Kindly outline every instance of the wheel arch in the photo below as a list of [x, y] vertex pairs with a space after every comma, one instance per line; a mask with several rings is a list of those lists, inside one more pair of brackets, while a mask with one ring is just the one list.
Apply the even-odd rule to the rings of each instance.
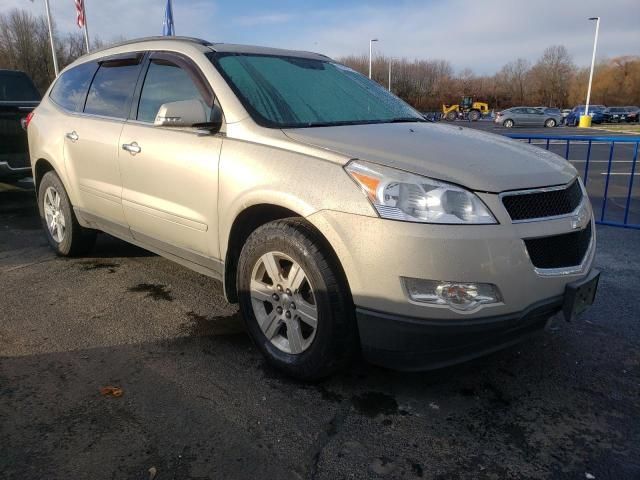
[[335, 262], [339, 271], [338, 273], [350, 292], [347, 278], [337, 254], [327, 239], [318, 228], [297, 212], [279, 205], [267, 203], [260, 203], [248, 207], [241, 211], [235, 218], [229, 233], [225, 258], [224, 279], [224, 291], [226, 299], [231, 303], [238, 303], [237, 280], [237, 266], [241, 251], [249, 236], [258, 228], [270, 222], [287, 218], [296, 218], [304, 220], [309, 228], [313, 229], [324, 244], [323, 246]]
[[39, 158], [36, 162], [33, 169], [34, 179], [33, 177], [36, 194], [38, 194], [40, 184], [44, 175], [50, 171], [54, 171], [60, 179], [60, 174], [56, 170], [51, 162], [44, 158]]

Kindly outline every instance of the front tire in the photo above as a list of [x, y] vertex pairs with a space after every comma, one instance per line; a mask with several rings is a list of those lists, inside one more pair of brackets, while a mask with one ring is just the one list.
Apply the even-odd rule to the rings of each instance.
[[296, 217], [268, 223], [257, 229], [250, 235], [242, 249], [237, 269], [237, 285], [240, 309], [250, 335], [269, 363], [289, 375], [302, 380], [311, 380], [324, 377], [345, 366], [357, 348], [357, 333], [351, 296], [342, 271], [325, 241], [307, 222]]
[[556, 122], [554, 119], [547, 119], [544, 124], [544, 126], [548, 128], [552, 128], [556, 126], [557, 123]]
[[79, 224], [64, 186], [55, 172], [50, 171], [43, 176], [38, 189], [38, 203], [40, 215], [45, 234], [50, 245], [59, 256], [75, 256], [84, 254], [91, 250], [95, 242], [97, 231], [84, 228]]
[[468, 115], [469, 120], [473, 122], [477, 121], [481, 118], [481, 114], [480, 111], [476, 110], [471, 110]]

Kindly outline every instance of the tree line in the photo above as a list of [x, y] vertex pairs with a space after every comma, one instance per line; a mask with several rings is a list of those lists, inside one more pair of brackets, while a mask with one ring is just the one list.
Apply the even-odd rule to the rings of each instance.
[[[521, 105], [569, 108], [585, 102], [589, 71], [589, 67], [577, 67], [565, 46], [555, 45], [547, 48], [534, 64], [520, 57], [506, 64], [493, 75], [477, 75], [468, 68], [456, 73], [449, 60], [419, 60], [397, 59], [382, 55], [374, 57], [372, 64], [372, 78], [388, 88], [388, 70], [391, 62], [391, 91], [421, 111], [439, 111], [442, 104], [459, 103], [461, 96], [473, 96], [475, 100], [488, 102], [491, 108], [498, 109]], [[618, 105], [640, 105], [640, 56], [624, 56], [598, 61], [595, 67], [591, 98], [591, 104]], [[368, 76], [368, 55], [342, 57], [339, 61]]]
[[[388, 69], [391, 62], [392, 83], [391, 88], [394, 93], [421, 111], [439, 111], [442, 104], [458, 103], [461, 96], [472, 95], [476, 100], [488, 102], [491, 108], [499, 109], [517, 105], [569, 107], [585, 102], [589, 68], [576, 66], [565, 46], [554, 45], [547, 48], [534, 64], [520, 57], [508, 63], [493, 75], [476, 75], [470, 68], [456, 72], [448, 60], [420, 60], [398, 59], [380, 55], [374, 57], [372, 64], [372, 77], [386, 88], [388, 81]], [[15, 9], [0, 15], [0, 68], [22, 70], [28, 73], [42, 92], [46, 89], [54, 77], [47, 25], [44, 16], [35, 16], [24, 10]], [[625, 56], [599, 61], [596, 66], [593, 84], [591, 102], [595, 104], [614, 105], [640, 105], [640, 56]], [[61, 35], [54, 31], [59, 66], [63, 68], [85, 52], [82, 33]], [[337, 60], [368, 76], [368, 55], [345, 57]], [[92, 48], [101, 48], [105, 43], [93, 37]]]

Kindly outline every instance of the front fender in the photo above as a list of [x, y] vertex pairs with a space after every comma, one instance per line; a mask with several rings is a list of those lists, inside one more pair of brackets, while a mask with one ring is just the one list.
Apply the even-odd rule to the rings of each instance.
[[332, 210], [368, 216], [376, 216], [373, 208], [362, 192], [338, 163], [271, 146], [226, 138], [223, 143], [219, 169], [219, 242], [221, 246], [220, 258], [225, 258], [229, 235], [233, 224], [238, 215], [247, 208], [260, 204], [272, 205], [288, 209], [303, 217], [307, 217], [320, 210]]

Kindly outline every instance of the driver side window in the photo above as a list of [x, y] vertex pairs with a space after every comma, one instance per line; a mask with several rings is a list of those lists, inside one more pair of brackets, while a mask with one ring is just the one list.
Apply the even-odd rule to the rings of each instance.
[[151, 59], [140, 96], [137, 116], [137, 120], [144, 122], [153, 123], [160, 107], [164, 104], [171, 102], [196, 99], [202, 102], [210, 113], [211, 108], [204, 99], [188, 73], [183, 69], [173, 63], [163, 59]]

